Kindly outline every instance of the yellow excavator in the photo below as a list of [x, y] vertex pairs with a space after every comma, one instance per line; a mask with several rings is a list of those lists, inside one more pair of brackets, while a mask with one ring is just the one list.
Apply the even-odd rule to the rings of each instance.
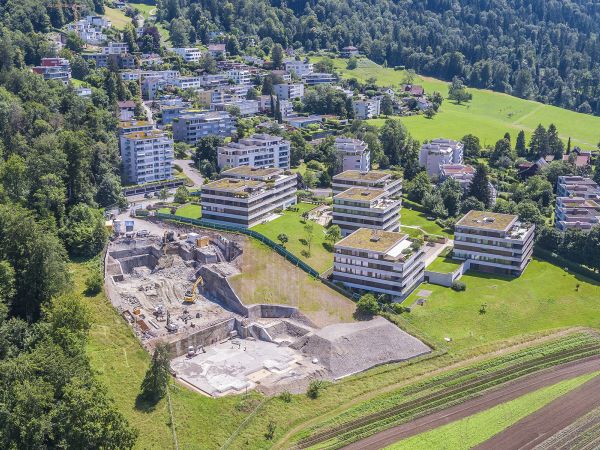
[[196, 301], [197, 296], [198, 292], [198, 286], [203, 286], [204, 284], [203, 278], [200, 275], [193, 285], [191, 289], [191, 290], [186, 291], [186, 292], [183, 299], [184, 303], [195, 303]]

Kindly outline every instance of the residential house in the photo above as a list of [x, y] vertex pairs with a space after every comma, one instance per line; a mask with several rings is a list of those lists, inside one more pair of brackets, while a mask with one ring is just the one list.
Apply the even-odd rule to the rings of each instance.
[[354, 170], [365, 172], [370, 170], [370, 152], [366, 143], [358, 139], [346, 138], [340, 137], [335, 139], [335, 147], [339, 161], [338, 166], [341, 170], [339, 172]]
[[255, 167], [272, 167], [284, 169], [290, 169], [290, 142], [278, 136], [273, 136], [266, 134], [254, 134], [252, 137], [240, 139], [238, 142], [231, 142], [217, 149], [218, 156], [217, 157], [219, 168], [230, 167], [237, 167], [243, 165]]
[[398, 231], [400, 227], [400, 218], [401, 198], [391, 198], [385, 189], [377, 188], [352, 187], [333, 196], [332, 223], [340, 227], [344, 236], [351, 233], [359, 228], [367, 228], [390, 231]]
[[209, 112], [200, 111], [196, 112], [187, 112], [173, 121], [172, 127], [173, 129], [173, 135], [175, 140], [185, 142], [189, 144], [194, 144], [199, 141], [202, 137], [214, 135], [213, 136], [229, 137], [234, 134], [236, 130], [236, 121], [229, 113], [220, 111], [213, 111]]
[[554, 225], [559, 231], [564, 231], [573, 229], [588, 232], [593, 228], [600, 224], [600, 204], [598, 200], [589, 199], [581, 197], [557, 197], [556, 202]]
[[420, 152], [419, 162], [422, 167], [425, 167], [429, 176], [438, 176], [440, 173], [440, 167], [445, 164], [463, 164], [463, 153], [464, 145], [459, 141], [438, 138], [433, 140], [428, 143], [422, 145]]
[[333, 176], [332, 183], [332, 188], [334, 196], [350, 188], [355, 187], [377, 189], [384, 189], [390, 198], [401, 198], [403, 179], [395, 174], [382, 171], [374, 171], [347, 170]]

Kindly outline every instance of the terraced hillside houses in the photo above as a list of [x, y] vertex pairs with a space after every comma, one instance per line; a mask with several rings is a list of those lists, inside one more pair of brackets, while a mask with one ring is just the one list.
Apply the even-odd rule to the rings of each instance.
[[470, 269], [487, 272], [516, 276], [520, 276], [532, 258], [535, 225], [521, 222], [516, 215], [471, 210], [456, 223], [453, 256], [457, 259], [468, 261]]
[[202, 219], [207, 222], [246, 227], [251, 227], [277, 217], [276, 212], [296, 204], [297, 175], [278, 168], [261, 168], [246, 166], [240, 166], [222, 172], [220, 179], [203, 185], [201, 189], [202, 197]]
[[365, 228], [360, 228], [337, 243], [334, 248], [334, 259], [333, 280], [342, 283], [349, 288], [390, 295], [393, 299], [404, 299], [423, 281], [425, 267], [422, 243], [409, 239], [408, 235], [397, 232], [372, 230]]
[[554, 223], [556, 228], [561, 231], [574, 230], [579, 230], [588, 232], [594, 227], [600, 224], [600, 204], [595, 200], [582, 197], [557, 197], [556, 202], [555, 215], [555, 219]]

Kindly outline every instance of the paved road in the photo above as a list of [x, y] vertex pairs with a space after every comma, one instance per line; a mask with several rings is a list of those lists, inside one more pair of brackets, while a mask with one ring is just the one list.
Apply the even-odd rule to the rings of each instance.
[[[378, 450], [406, 438], [434, 429], [438, 427], [489, 409], [493, 407], [555, 383], [600, 370], [600, 354], [586, 359], [565, 364], [515, 380], [480, 396], [466, 401], [462, 403], [438, 412], [386, 430], [344, 447], [347, 450]], [[494, 448], [505, 448], [500, 445]]]
[[600, 377], [599, 375], [581, 386], [553, 401], [534, 413], [524, 418], [475, 448], [479, 450], [493, 450], [497, 449], [510, 450], [517, 449], [528, 450], [533, 448], [560, 431], [584, 415], [600, 406]]
[[175, 160], [174, 163], [181, 167], [184, 173], [194, 184], [194, 186], [199, 187], [204, 183], [204, 179], [198, 170], [193, 167], [193, 160]]

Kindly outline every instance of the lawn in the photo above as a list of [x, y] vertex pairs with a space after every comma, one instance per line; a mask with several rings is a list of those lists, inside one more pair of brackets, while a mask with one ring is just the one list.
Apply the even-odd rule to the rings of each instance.
[[[458, 105], [445, 99], [438, 114], [432, 119], [428, 119], [423, 116], [404, 117], [402, 120], [415, 138], [421, 140], [443, 137], [458, 139], [467, 134], [471, 133], [479, 137], [482, 143], [491, 146], [508, 131], [515, 141], [518, 132], [522, 129], [529, 136], [540, 122], [546, 127], [552, 122], [556, 125], [561, 136], [566, 141], [571, 136], [573, 145], [593, 150], [600, 139], [600, 117], [583, 114], [487, 90], [477, 89], [469, 89], [473, 96], [472, 101], [466, 104]], [[378, 85], [398, 87], [402, 83], [404, 72], [382, 67], [366, 59], [361, 59], [358, 68], [353, 70], [346, 70], [347, 60], [334, 59], [335, 66], [345, 78], [354, 78], [363, 82], [370, 77], [376, 77]], [[448, 83], [443, 81], [427, 77], [419, 77], [415, 82], [423, 85], [428, 93], [438, 91], [445, 97], [448, 91]], [[368, 121], [376, 125], [384, 124], [384, 117]], [[313, 57], [314, 62], [320, 58]]]
[[[196, 219], [201, 219], [201, 206], [193, 204], [186, 204], [181, 206], [178, 206], [175, 215], [187, 218]], [[171, 214], [171, 208], [169, 207], [159, 208], [158, 212], [166, 214]]]
[[313, 226], [313, 236], [312, 245], [310, 256], [306, 254], [308, 247], [305, 245], [307, 234], [304, 228], [305, 224], [302, 214], [315, 208], [315, 205], [306, 203], [300, 203], [297, 205], [298, 211], [292, 211], [288, 210], [284, 211], [280, 217], [265, 224], [260, 224], [252, 227], [253, 230], [262, 234], [275, 242], [279, 243], [277, 238], [279, 234], [283, 233], [287, 235], [289, 240], [285, 245], [286, 249], [306, 262], [311, 266], [321, 273], [333, 266], [333, 253], [327, 249], [329, 245], [325, 240], [325, 228], [313, 221], [309, 221]]
[[355, 303], [318, 281], [309, 276], [305, 272], [286, 261], [279, 255], [266, 246], [253, 239], [248, 239], [242, 257], [242, 273], [231, 278], [230, 282], [245, 304], [265, 303], [270, 304], [283, 304], [297, 307], [313, 321], [317, 326], [324, 326], [335, 323], [354, 321], [353, 314], [356, 309]]
[[[543, 260], [534, 259], [519, 278], [505, 278], [494, 274], [468, 273], [460, 279], [466, 284], [466, 291], [462, 292], [426, 283], [416, 290], [427, 289], [433, 292], [423, 306], [414, 307], [411, 312], [402, 316], [399, 321], [419, 329], [440, 343], [447, 337], [452, 339], [450, 350], [461, 350], [519, 335], [570, 326], [588, 326], [600, 328], [600, 284], [564, 270]], [[406, 304], [413, 304], [417, 299], [416, 291], [406, 300]], [[480, 312], [482, 304], [486, 304], [485, 313]]]
[[[155, 408], [149, 411], [136, 408], [136, 400], [142, 380], [150, 361], [150, 356], [142, 347], [130, 328], [111, 305], [103, 292], [93, 297], [85, 297], [91, 314], [92, 325], [87, 350], [91, 364], [99, 379], [107, 388], [109, 396], [113, 398], [118, 409], [139, 432], [136, 449], [174, 448], [167, 403], [165, 399], [160, 401]], [[244, 419], [248, 412], [239, 408], [241, 397], [235, 396], [217, 400], [205, 397], [180, 386], [173, 381], [170, 389], [175, 427], [180, 448], [218, 448]], [[80, 295], [84, 290], [84, 284], [92, 263], [73, 263], [70, 267], [74, 282], [74, 293]], [[252, 398], [258, 398], [257, 394], [252, 394]]]
[[[434, 220], [427, 219], [428, 215], [424, 213], [411, 209], [404, 205], [401, 210], [401, 217], [400, 222], [402, 226], [419, 227], [424, 233], [444, 236], [452, 238], [453, 234], [447, 230], [442, 229]], [[406, 232], [404, 228], [402, 231]]]
[[145, 20], [147, 20], [150, 16], [155, 14], [156, 7], [156, 5], [154, 4], [150, 4], [139, 2], [141, 1], [130, 0], [128, 4], [141, 13]]
[[456, 421], [427, 432], [408, 438], [386, 448], [388, 450], [415, 450], [427, 448], [432, 449], [439, 449], [446, 448], [456, 450], [467, 450], [487, 440], [515, 423], [540, 409], [551, 402], [588, 381], [599, 374], [596, 372], [569, 379], [525, 395], [516, 399], [496, 406], [490, 409]]
[[442, 273], [449, 273], [453, 272], [458, 269], [461, 264], [462, 263], [449, 257], [437, 257], [427, 268], [427, 270]]
[[108, 19], [112, 22], [112, 26], [118, 30], [124, 30], [125, 26], [131, 23], [131, 18], [127, 17], [121, 9], [111, 8], [105, 5], [105, 12], [104, 17]]

